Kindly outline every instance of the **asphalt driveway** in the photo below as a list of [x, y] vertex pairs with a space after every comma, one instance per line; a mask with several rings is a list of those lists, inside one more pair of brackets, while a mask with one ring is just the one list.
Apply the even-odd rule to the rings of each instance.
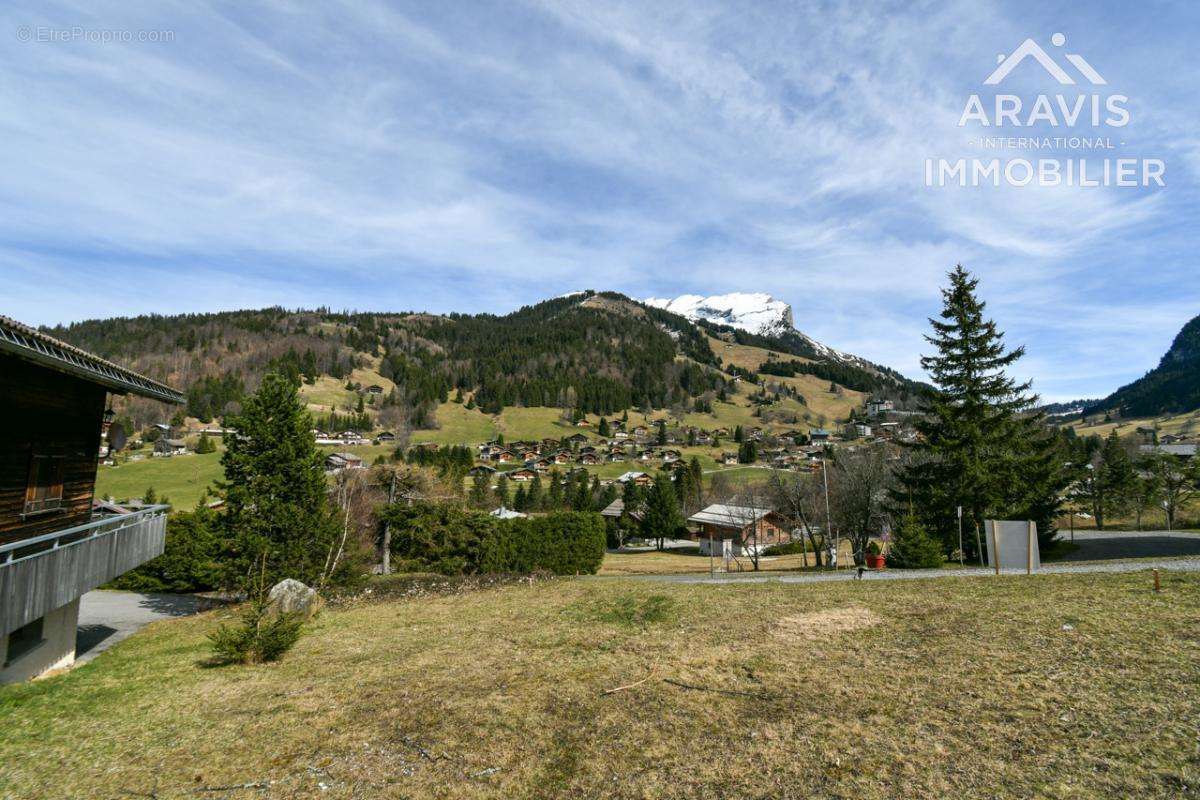
[[95, 590], [84, 594], [81, 600], [77, 632], [76, 664], [86, 663], [102, 652], [150, 623], [158, 620], [189, 615], [201, 611], [201, 599], [192, 595], [162, 594], [145, 594], [122, 591]]
[[[1060, 561], [1068, 562], [1157, 557], [1200, 556], [1200, 534], [1188, 532], [1152, 531], [1076, 531], [1073, 539], [1079, 549], [1061, 557]], [[1061, 539], [1071, 541], [1070, 533], [1062, 532]]]

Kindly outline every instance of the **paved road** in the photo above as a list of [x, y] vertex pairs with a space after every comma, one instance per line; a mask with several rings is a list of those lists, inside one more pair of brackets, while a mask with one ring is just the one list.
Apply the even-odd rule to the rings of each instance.
[[[1138, 532], [1130, 531], [1078, 531], [1073, 535], [1078, 550], [1063, 556], [1062, 560], [1070, 562], [1151, 557], [1186, 556], [1200, 556], [1200, 534], [1188, 532], [1172, 532], [1159, 530]], [[1069, 533], [1063, 533], [1062, 538], [1067, 541], [1071, 538]]]
[[120, 591], [96, 591], [85, 593], [81, 599], [77, 635], [76, 663], [86, 663], [102, 652], [153, 621], [192, 614], [200, 610], [200, 599], [192, 595], [148, 594]]

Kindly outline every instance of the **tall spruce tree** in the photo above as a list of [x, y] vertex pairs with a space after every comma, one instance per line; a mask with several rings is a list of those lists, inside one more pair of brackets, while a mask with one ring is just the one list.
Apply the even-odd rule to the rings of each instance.
[[934, 333], [926, 338], [936, 349], [936, 354], [921, 358], [936, 387], [924, 398], [924, 416], [914, 424], [921, 435], [908, 462], [901, 470], [893, 498], [898, 509], [913, 508], [921, 524], [942, 542], [947, 554], [959, 545], [955, 506], [963, 506], [964, 547], [969, 557], [976, 558], [974, 528], [987, 518], [1035, 520], [1043, 547], [1055, 537], [1054, 522], [1066, 478], [1053, 437], [1046, 430], [1040, 415], [1030, 411], [1037, 398], [1029, 393], [1030, 383], [1017, 383], [1005, 370], [1025, 354], [1023, 346], [1008, 350], [994, 321], [984, 317], [985, 303], [976, 296], [978, 281], [959, 264], [949, 275], [950, 286], [942, 290], [943, 308], [939, 319], [929, 319]]
[[660, 474], [650, 488], [646, 498], [643, 518], [640, 525], [643, 538], [656, 541], [658, 550], [663, 549], [663, 540], [667, 538], [675, 538], [685, 526], [685, 521], [680, 510], [678, 497], [669, 477]]
[[317, 449], [311, 432], [312, 422], [297, 393], [299, 379], [269, 372], [256, 393], [244, 399], [241, 413], [227, 421], [237, 434], [226, 438], [226, 449], [221, 458], [225, 476], [222, 486], [226, 499], [224, 520], [230, 547], [227, 581], [231, 586], [247, 590], [291, 577], [313, 586], [325, 579], [335, 559], [340, 531], [329, 498], [322, 453]]
[[1103, 530], [1107, 520], [1132, 511], [1138, 487], [1138, 471], [1133, 461], [1114, 429], [1105, 440], [1094, 463], [1088, 464], [1094, 474], [1092, 485], [1095, 494], [1093, 508], [1097, 529]]

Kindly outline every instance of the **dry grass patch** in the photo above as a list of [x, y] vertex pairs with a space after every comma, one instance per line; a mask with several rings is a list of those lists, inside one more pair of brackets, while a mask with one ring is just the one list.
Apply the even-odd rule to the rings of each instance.
[[787, 640], [813, 640], [872, 627], [883, 622], [883, 618], [866, 607], [851, 607], [835, 608], [781, 617], [771, 626], [771, 633], [776, 637]]
[[[471, 798], [944, 798], [1176, 798], [1194, 796], [1199, 783], [1200, 687], [1200, 575], [1165, 574], [1163, 594], [1153, 595], [1147, 574], [1013, 577], [815, 584], [678, 585], [636, 580], [566, 579], [466, 593], [327, 609], [281, 663], [258, 667], [204, 668], [206, 637], [226, 611], [155, 624], [79, 669], [49, 680], [0, 689], [0, 796], [7, 798]], [[777, 620], [828, 615], [830, 610], [865, 609], [887, 622], [785, 646], [772, 632]]]

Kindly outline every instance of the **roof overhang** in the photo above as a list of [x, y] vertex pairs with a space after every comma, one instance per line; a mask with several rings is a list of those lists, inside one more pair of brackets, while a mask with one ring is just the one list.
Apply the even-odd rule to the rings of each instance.
[[23, 360], [103, 386], [110, 391], [119, 394], [134, 394], [169, 403], [180, 404], [185, 401], [184, 395], [177, 390], [49, 336], [35, 329], [0, 315], [0, 353], [7, 353]]

